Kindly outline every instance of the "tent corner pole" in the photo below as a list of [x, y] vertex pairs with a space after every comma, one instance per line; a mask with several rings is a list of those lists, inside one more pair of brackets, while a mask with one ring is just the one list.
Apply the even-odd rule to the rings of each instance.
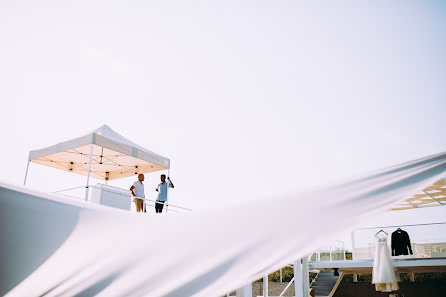
[[88, 201], [89, 187], [89, 182], [91, 167], [92, 160], [93, 148], [93, 143], [91, 144], [90, 157], [88, 171], [87, 177], [86, 190], [85, 197], [85, 201]]
[[[166, 197], [165, 208], [167, 214], [168, 212], [168, 194], [170, 186], [170, 180], [166, 188]], [[167, 176], [170, 178], [170, 161], [169, 163], [168, 174]]]
[[26, 184], [28, 171], [29, 169], [30, 160], [28, 160], [25, 174], [24, 181], [23, 185], [25, 186]]

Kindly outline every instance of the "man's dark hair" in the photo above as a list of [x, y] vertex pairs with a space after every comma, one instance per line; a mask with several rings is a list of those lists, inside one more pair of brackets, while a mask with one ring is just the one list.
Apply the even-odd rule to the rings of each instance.
[[166, 177], [166, 175], [164, 174], [162, 174], [161, 177]]

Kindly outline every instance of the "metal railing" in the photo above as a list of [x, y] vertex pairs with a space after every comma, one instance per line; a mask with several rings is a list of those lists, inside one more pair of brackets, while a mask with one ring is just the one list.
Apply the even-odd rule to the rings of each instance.
[[325, 261], [342, 260], [346, 260], [346, 254], [345, 243], [342, 241], [336, 240], [327, 246], [321, 247], [310, 256], [310, 261]]
[[172, 207], [175, 209], [169, 209], [169, 211], [177, 212], [180, 213], [179, 209], [186, 211], [192, 211], [191, 209], [170, 204], [166, 201], [164, 202], [156, 200], [149, 199], [135, 196], [130, 196], [131, 199], [139, 199], [144, 201], [144, 211], [146, 210], [146, 206], [150, 206], [155, 207], [155, 204], [163, 204], [166, 208], [168, 207]]
[[353, 260], [368, 260], [374, 258], [376, 243], [375, 234], [380, 230], [385, 231], [388, 235], [387, 243], [391, 249], [391, 240], [392, 234], [397, 228], [401, 228], [408, 233], [413, 254], [403, 255], [399, 257], [428, 258], [435, 258], [446, 257], [446, 222], [439, 222], [437, 223], [409, 224], [403, 225], [381, 226], [362, 228], [357, 229], [352, 232], [352, 244]]
[[[156, 200], [145, 198], [132, 196], [130, 191], [120, 188], [115, 187], [108, 185], [105, 186], [111, 188], [116, 188], [116, 191], [110, 191], [103, 187], [99, 187], [91, 184], [88, 188], [95, 189], [99, 189], [102, 191], [113, 193], [114, 195], [118, 195], [122, 197], [122, 199], [127, 199], [131, 200], [130, 203], [135, 199], [139, 199], [144, 201], [144, 210], [147, 210], [147, 206], [155, 208], [155, 204], [164, 204], [164, 207], [166, 207], [166, 211], [171, 211], [177, 213], [191, 212], [192, 210], [188, 208], [168, 203], [167, 200], [165, 203]], [[84, 186], [75, 187], [51, 192], [57, 194], [58, 194], [63, 196], [85, 201], [83, 197], [71, 195], [64, 194], [63, 192], [71, 191], [76, 190], [83, 189], [87, 188]], [[91, 200], [91, 195], [89, 195], [89, 196]]]

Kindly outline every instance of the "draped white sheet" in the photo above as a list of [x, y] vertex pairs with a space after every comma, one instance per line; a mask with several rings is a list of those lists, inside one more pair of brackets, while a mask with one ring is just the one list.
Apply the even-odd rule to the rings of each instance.
[[446, 171], [446, 152], [389, 168], [347, 181], [337, 185], [255, 203], [247, 203], [236, 207], [205, 212], [195, 212], [187, 216], [163, 215], [141, 215], [86, 203], [76, 203], [63, 198], [0, 183], [0, 270], [0, 294], [10, 296], [71, 296], [77, 294], [107, 296], [220, 296], [302, 257], [310, 253], [324, 243], [335, 238], [337, 233], [347, 231], [378, 214], [388, 210], [394, 205], [443, 177]]

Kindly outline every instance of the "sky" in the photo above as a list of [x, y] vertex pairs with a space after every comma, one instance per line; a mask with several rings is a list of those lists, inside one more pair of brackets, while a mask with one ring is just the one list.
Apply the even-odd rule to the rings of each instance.
[[[105, 124], [136, 143], [171, 159], [171, 176], [176, 188], [171, 193], [172, 202], [197, 210], [221, 207], [247, 201], [256, 201], [326, 184], [372, 170], [445, 151], [446, 140], [442, 132], [445, 126], [446, 90], [446, 3], [442, 1], [310, 1], [122, 1], [3, 1], [0, 6], [0, 80], [2, 152], [0, 159], [0, 181], [21, 185], [25, 172], [28, 152], [83, 135]], [[45, 191], [53, 191], [85, 184], [85, 177], [31, 163], [27, 186]], [[433, 218], [440, 221], [446, 216], [446, 210], [440, 207], [414, 214], [410, 211], [387, 214], [364, 224], [418, 222]], [[145, 189], [154, 188], [159, 178], [159, 174], [148, 174]], [[129, 177], [110, 184], [126, 188], [135, 180]], [[154, 199], [154, 192], [145, 193]]]

